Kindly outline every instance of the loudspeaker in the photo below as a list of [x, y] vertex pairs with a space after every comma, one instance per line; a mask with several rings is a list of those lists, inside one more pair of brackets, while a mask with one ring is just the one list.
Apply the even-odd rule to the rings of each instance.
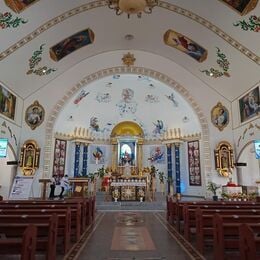
[[233, 164], [236, 166], [247, 166], [247, 163], [239, 162]]
[[7, 165], [18, 165], [19, 161], [7, 161]]

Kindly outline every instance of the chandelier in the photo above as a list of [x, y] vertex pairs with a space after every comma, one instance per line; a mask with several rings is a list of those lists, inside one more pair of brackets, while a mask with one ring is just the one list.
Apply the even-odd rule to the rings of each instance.
[[108, 7], [116, 11], [116, 15], [121, 15], [122, 13], [126, 13], [129, 19], [131, 14], [136, 14], [138, 18], [141, 18], [142, 12], [148, 14], [152, 13], [153, 6], [154, 7], [158, 5], [158, 0], [108, 0]]

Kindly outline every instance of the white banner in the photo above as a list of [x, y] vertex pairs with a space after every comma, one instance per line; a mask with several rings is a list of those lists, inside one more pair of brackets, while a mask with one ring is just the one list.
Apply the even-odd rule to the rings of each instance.
[[33, 181], [33, 177], [17, 176], [16, 176], [13, 183], [12, 189], [9, 196], [9, 199], [17, 200], [22, 199], [28, 199], [30, 194]]

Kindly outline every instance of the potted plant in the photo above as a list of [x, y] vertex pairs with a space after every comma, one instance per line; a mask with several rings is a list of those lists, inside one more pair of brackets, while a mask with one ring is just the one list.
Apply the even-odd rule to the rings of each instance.
[[218, 200], [218, 196], [217, 196], [216, 192], [220, 187], [221, 189], [221, 185], [217, 185], [217, 184], [213, 182], [209, 182], [207, 186], [207, 190], [211, 191], [213, 194], [213, 200], [216, 201]]
[[161, 192], [164, 194], [165, 193], [165, 189], [164, 178], [165, 180], [164, 172], [158, 172], [158, 176], [160, 183], [161, 188]]

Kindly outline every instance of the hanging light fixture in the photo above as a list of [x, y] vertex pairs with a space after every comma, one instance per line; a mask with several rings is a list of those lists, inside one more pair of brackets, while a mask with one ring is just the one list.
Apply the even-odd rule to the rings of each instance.
[[158, 4], [158, 0], [108, 0], [108, 7], [116, 11], [116, 15], [121, 15], [122, 13], [126, 13], [129, 19], [131, 14], [136, 14], [138, 18], [141, 18], [141, 16], [143, 12], [147, 14], [153, 13], [152, 12], [153, 7], [157, 6]]

